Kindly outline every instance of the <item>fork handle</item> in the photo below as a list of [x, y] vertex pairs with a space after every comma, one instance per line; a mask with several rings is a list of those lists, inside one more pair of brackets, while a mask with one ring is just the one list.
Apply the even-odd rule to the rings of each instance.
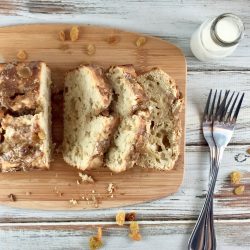
[[[193, 231], [190, 238], [189, 242], [188, 247], [189, 250], [202, 250], [207, 249], [206, 243], [204, 240], [206, 238], [210, 238], [211, 240], [211, 235], [206, 235], [211, 233], [211, 231], [208, 231], [206, 227], [206, 220], [208, 219], [207, 216], [208, 215], [211, 203], [217, 178], [219, 168], [218, 165], [218, 160], [213, 170], [212, 176], [209, 187], [203, 207], [200, 214]], [[204, 243], [205, 242], [205, 246]]]

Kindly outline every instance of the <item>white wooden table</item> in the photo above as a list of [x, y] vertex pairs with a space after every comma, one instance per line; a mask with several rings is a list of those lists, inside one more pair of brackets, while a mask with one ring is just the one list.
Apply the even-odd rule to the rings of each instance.
[[[183, 49], [187, 59], [188, 67], [187, 97], [186, 158], [185, 175], [183, 184], [175, 195], [156, 201], [135, 206], [123, 208], [127, 211], [137, 211], [143, 237], [142, 242], [132, 242], [128, 237], [128, 228], [115, 226], [114, 219], [117, 209], [71, 212], [54, 212], [12, 209], [8, 207], [0, 207], [0, 249], [22, 250], [31, 249], [88, 249], [88, 238], [96, 233], [96, 225], [102, 225], [104, 229], [104, 249], [133, 249], [139, 250], [186, 249], [187, 241], [203, 202], [207, 187], [209, 165], [208, 150], [202, 137], [200, 126], [200, 119], [206, 96], [210, 88], [231, 89], [245, 91], [246, 95], [236, 131], [230, 145], [227, 149], [220, 170], [215, 198], [215, 221], [218, 245], [218, 249], [233, 250], [250, 249], [250, 159], [244, 156], [246, 151], [250, 146], [250, 41], [249, 33], [250, 29], [250, 1], [246, 0], [188, 0], [159, 0], [155, 1], [145, 0], [109, 0], [83, 1], [77, 0], [47, 1], [41, 0], [35, 1], [17, 0], [13, 1], [1, 0], [0, 5], [0, 26], [25, 23], [65, 22], [74, 23], [86, 23], [109, 26], [135, 31], [157, 36], [170, 41]], [[247, 35], [233, 55], [221, 61], [213, 63], [201, 63], [193, 57], [189, 48], [189, 40], [192, 33], [202, 21], [209, 17], [218, 15], [224, 12], [232, 12], [239, 15], [244, 21]], [[244, 195], [239, 197], [234, 196], [229, 182], [228, 175], [232, 170], [238, 170], [244, 173], [243, 181], [246, 185], [246, 191]], [[240, 163], [235, 160], [236, 154], [241, 154], [241, 158], [246, 160]]]

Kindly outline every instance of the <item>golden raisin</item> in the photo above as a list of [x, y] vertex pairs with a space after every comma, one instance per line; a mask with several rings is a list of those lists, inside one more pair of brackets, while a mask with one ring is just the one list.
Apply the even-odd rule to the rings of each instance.
[[234, 194], [237, 195], [242, 195], [243, 194], [245, 190], [245, 186], [243, 185], [239, 186], [234, 189]]
[[73, 26], [70, 31], [70, 38], [72, 42], [73, 40], [73, 42], [77, 40], [78, 40], [79, 36], [79, 28], [77, 26]]
[[119, 211], [116, 216], [116, 222], [119, 226], [123, 226], [125, 222], [125, 212], [123, 211]]
[[140, 233], [138, 232], [134, 233], [129, 234], [130, 238], [137, 241], [140, 241], [141, 239], [142, 238]]
[[139, 37], [136, 41], [135, 43], [137, 47], [139, 47], [143, 46], [146, 42], [146, 37]]
[[86, 54], [89, 55], [94, 55], [96, 50], [95, 45], [91, 44], [88, 44], [86, 47]]
[[230, 174], [231, 184], [239, 184], [241, 179], [241, 173], [237, 171], [235, 171]]
[[130, 224], [130, 230], [132, 234], [138, 232], [139, 232], [139, 227], [138, 222], [134, 221], [133, 220]]
[[28, 56], [25, 50], [19, 50], [17, 54], [17, 59], [24, 61], [25, 60], [29, 57]]
[[18, 76], [22, 78], [28, 78], [32, 76], [32, 72], [30, 68], [28, 67], [22, 67], [18, 69], [17, 72]]
[[58, 34], [58, 36], [59, 40], [64, 41], [65, 41], [66, 35], [65, 37], [65, 33], [62, 29]]

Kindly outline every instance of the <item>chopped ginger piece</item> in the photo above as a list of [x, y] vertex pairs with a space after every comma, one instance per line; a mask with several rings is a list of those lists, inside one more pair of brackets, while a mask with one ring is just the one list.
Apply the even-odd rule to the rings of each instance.
[[234, 194], [237, 195], [242, 195], [243, 194], [245, 190], [245, 186], [243, 185], [239, 186], [234, 189]]
[[74, 41], [78, 40], [79, 36], [79, 28], [77, 26], [73, 26], [70, 31], [70, 37], [71, 41], [76, 42]]
[[92, 236], [89, 241], [89, 246], [91, 250], [95, 250], [101, 248], [103, 245], [102, 241], [97, 238], [99, 237], [93, 236]]
[[95, 250], [101, 248], [103, 246], [102, 237], [102, 229], [103, 228], [99, 227], [98, 228], [97, 236], [92, 236], [89, 241], [89, 245], [91, 250]]
[[125, 222], [125, 212], [123, 211], [119, 211], [116, 216], [116, 222], [119, 226], [123, 226]]
[[134, 240], [138, 241], [142, 240], [140, 239], [142, 238], [140, 233], [138, 232], [130, 234], [129, 233], [129, 237]]
[[135, 43], [137, 47], [139, 47], [143, 46], [146, 42], [146, 38], [144, 37], [139, 37], [136, 41]]
[[65, 33], [62, 29], [58, 34], [58, 36], [59, 40], [64, 41], [65, 41], [66, 38]]
[[86, 47], [86, 54], [89, 55], [94, 55], [96, 50], [95, 45], [91, 44], [88, 44]]
[[17, 54], [17, 59], [24, 61], [25, 60], [29, 57], [28, 56], [25, 50], [20, 50]]
[[241, 173], [237, 171], [235, 171], [230, 174], [231, 184], [239, 184], [241, 179]]

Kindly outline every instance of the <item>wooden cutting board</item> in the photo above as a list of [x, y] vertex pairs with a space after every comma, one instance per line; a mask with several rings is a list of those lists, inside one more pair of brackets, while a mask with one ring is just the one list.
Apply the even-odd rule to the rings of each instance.
[[[16, 55], [19, 50], [25, 50], [28, 55], [28, 60], [44, 60], [52, 70], [53, 90], [52, 102], [53, 128], [53, 140], [57, 149], [62, 140], [62, 97], [63, 81], [65, 72], [81, 64], [98, 64], [107, 67], [114, 64], [133, 64], [138, 71], [143, 71], [158, 66], [169, 73], [176, 81], [181, 92], [185, 97], [186, 75], [186, 62], [181, 50], [166, 41], [156, 38], [114, 29], [85, 25], [79, 25], [80, 37], [76, 42], [66, 41], [59, 41], [58, 36], [59, 31], [66, 30], [66, 39], [71, 25], [57, 24], [25, 25], [0, 28], [0, 61], [7, 62], [16, 60]], [[0, 173], [0, 204], [23, 208], [58, 210], [77, 210], [123, 206], [158, 199], [174, 193], [178, 190], [183, 178], [184, 165], [185, 111], [184, 109], [181, 115], [183, 131], [181, 142], [181, 153], [174, 169], [166, 172], [144, 169], [136, 167], [124, 173], [113, 174], [105, 168], [86, 172], [96, 181], [92, 184], [76, 184], [79, 179], [78, 171], [64, 162], [58, 149], [54, 154], [50, 171], [42, 171], [7, 173]], [[136, 41], [141, 36], [146, 37], [146, 43], [142, 46], [136, 47]], [[93, 55], [88, 55], [86, 47], [90, 44], [94, 45], [96, 50]], [[112, 194], [108, 192], [108, 186], [112, 183], [115, 188]], [[15, 195], [17, 201], [11, 201], [8, 197], [9, 193]], [[76, 200], [76, 205], [69, 202], [71, 199]]]

